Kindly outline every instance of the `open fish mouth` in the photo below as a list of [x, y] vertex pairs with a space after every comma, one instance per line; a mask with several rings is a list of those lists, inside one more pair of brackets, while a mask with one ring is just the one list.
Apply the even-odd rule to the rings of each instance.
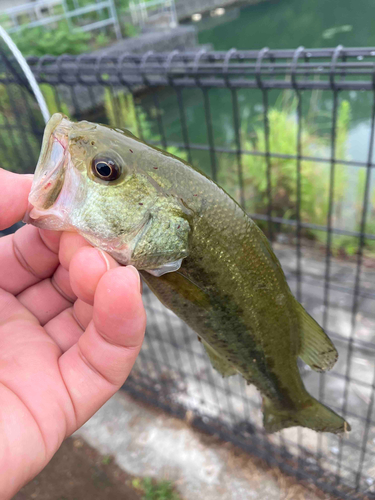
[[68, 150], [69, 132], [72, 123], [62, 114], [54, 114], [51, 118], [47, 125], [44, 133], [42, 146], [31, 189], [29, 196], [29, 204], [28, 209], [24, 217], [24, 222], [31, 222], [44, 216], [52, 214], [50, 209], [56, 202], [62, 190], [64, 183], [66, 168], [70, 158]]

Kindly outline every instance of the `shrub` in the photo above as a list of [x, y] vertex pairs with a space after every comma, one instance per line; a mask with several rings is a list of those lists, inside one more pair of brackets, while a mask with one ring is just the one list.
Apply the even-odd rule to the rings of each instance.
[[78, 29], [70, 30], [66, 23], [59, 23], [58, 29], [49, 31], [42, 27], [38, 27], [22, 30], [13, 34], [12, 37], [21, 52], [26, 56], [30, 55], [39, 56], [47, 54], [57, 56], [64, 54], [79, 54], [88, 50], [91, 35]]
[[[296, 99], [283, 99], [283, 107], [272, 107], [268, 113], [270, 135], [269, 142], [270, 152], [286, 155], [286, 158], [271, 157], [270, 164], [272, 216], [291, 220], [295, 220], [297, 216], [297, 162], [295, 158], [287, 158], [296, 155], [297, 147], [297, 138]], [[321, 225], [327, 225], [329, 193], [330, 167], [326, 162], [312, 161], [300, 161], [301, 178], [300, 218], [302, 222]], [[264, 156], [244, 154], [242, 158], [245, 199], [245, 207], [248, 213], [267, 214], [268, 202], [267, 162]], [[302, 119], [301, 148], [303, 157], [329, 157], [330, 135], [314, 129], [311, 119]], [[242, 149], [252, 152], [266, 152], [266, 138], [263, 122], [263, 115], [256, 118], [252, 131], [245, 127], [241, 129]], [[350, 115], [350, 104], [346, 101], [342, 101], [338, 112], [336, 136], [336, 157], [345, 159]], [[336, 167], [334, 185], [334, 207], [332, 218], [333, 225], [340, 220], [347, 183], [347, 172], [345, 166]], [[219, 183], [239, 200], [239, 188], [237, 166], [235, 159], [225, 162], [225, 167], [219, 170]], [[305, 230], [303, 235], [325, 242], [326, 234], [320, 231]], [[283, 225], [283, 232], [296, 230]], [[346, 246], [347, 240], [343, 239], [338, 244]], [[266, 228], [265, 224], [260, 222], [260, 226]], [[281, 229], [279, 224], [276, 230]]]

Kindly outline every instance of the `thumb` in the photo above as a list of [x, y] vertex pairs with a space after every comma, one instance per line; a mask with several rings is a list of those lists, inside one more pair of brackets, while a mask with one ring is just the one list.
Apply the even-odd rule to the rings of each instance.
[[26, 211], [28, 203], [28, 196], [32, 182], [32, 175], [22, 175], [13, 173], [0, 168], [0, 184], [1, 188], [0, 209], [0, 230], [8, 228], [17, 222], [21, 220]]

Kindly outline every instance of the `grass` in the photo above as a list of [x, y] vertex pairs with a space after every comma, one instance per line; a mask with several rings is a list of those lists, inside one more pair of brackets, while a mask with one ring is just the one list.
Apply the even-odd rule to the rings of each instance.
[[174, 490], [172, 483], [168, 481], [162, 481], [158, 482], [150, 478], [135, 478], [132, 482], [133, 488], [142, 493], [142, 500], [181, 500], [181, 498]]

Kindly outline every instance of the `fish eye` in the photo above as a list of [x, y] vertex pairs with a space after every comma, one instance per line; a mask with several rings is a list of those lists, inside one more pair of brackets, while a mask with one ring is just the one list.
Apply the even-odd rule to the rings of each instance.
[[112, 181], [116, 180], [120, 177], [121, 173], [121, 169], [112, 159], [101, 157], [97, 157], [92, 160], [92, 171], [95, 176], [102, 180], [108, 181]]

